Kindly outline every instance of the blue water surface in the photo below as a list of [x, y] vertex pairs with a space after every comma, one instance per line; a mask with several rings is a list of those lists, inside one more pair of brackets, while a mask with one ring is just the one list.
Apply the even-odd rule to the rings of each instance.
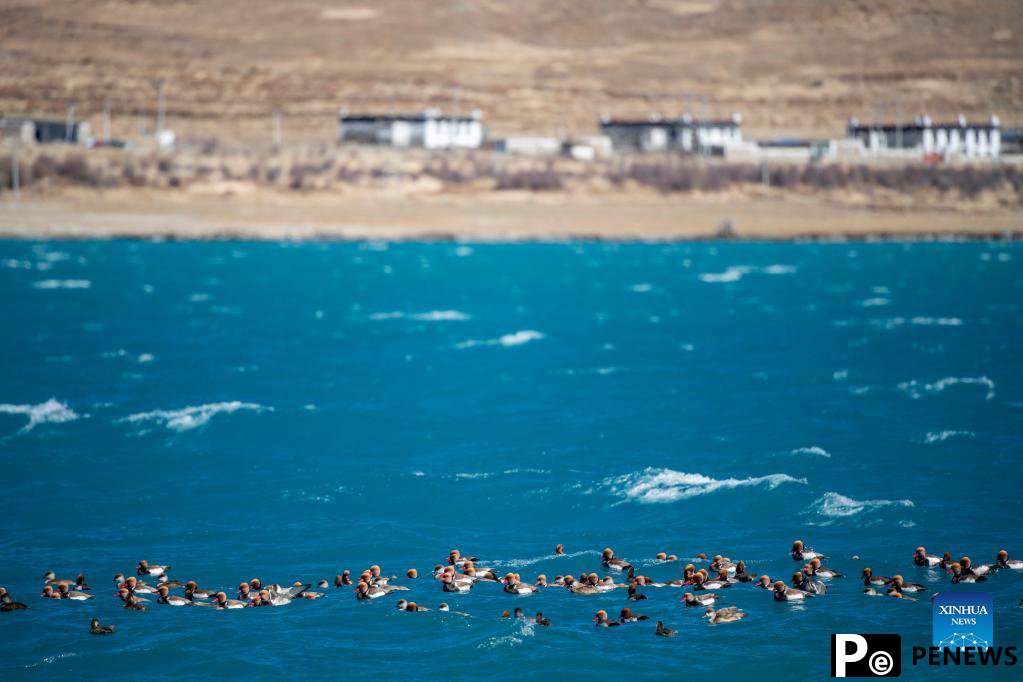
[[[3, 331], [0, 335], [0, 583], [31, 609], [0, 615], [4, 678], [368, 677], [509, 679], [542, 675], [668, 677], [721, 674], [740, 679], [826, 678], [831, 632], [897, 632], [903, 637], [905, 677], [1009, 677], [1020, 669], [912, 667], [909, 647], [931, 643], [931, 604], [865, 596], [856, 577], [864, 566], [926, 584], [931, 591], [987, 591], [995, 603], [995, 644], [1023, 646], [1023, 571], [1004, 571], [984, 585], [951, 585], [943, 573], [911, 565], [915, 546], [989, 562], [1000, 548], [1023, 559], [1023, 363], [1023, 247], [1013, 243], [603, 244], [6, 242], [0, 242]], [[675, 578], [685, 563], [655, 564], [655, 553], [726, 555], [783, 580], [801, 566], [787, 556], [796, 537], [829, 555], [826, 564], [853, 577], [834, 580], [829, 593], [804, 605], [779, 604], [746, 584], [729, 589], [724, 600], [749, 612], [740, 623], [711, 626], [680, 604], [681, 590], [649, 588], [636, 610], [679, 630], [676, 639], [655, 638], [651, 623], [595, 630], [593, 612], [626, 607], [624, 590], [587, 598], [556, 589], [516, 598], [484, 583], [468, 595], [445, 595], [428, 574], [452, 547], [523, 579], [600, 570], [599, 551], [607, 545], [655, 579]], [[125, 612], [113, 596], [113, 574], [131, 571], [140, 558], [173, 566], [172, 577], [233, 592], [241, 580], [313, 581], [378, 563], [391, 575], [419, 568], [407, 596], [428, 607], [443, 601], [468, 614], [398, 613], [392, 597], [360, 604], [348, 588], [283, 608], [228, 611], [153, 606], [147, 613]], [[85, 570], [97, 598], [88, 602], [44, 601], [38, 597], [45, 569], [67, 578]], [[546, 629], [499, 617], [516, 606], [551, 618]], [[87, 623], [93, 615], [118, 626], [113, 637], [90, 637]]]

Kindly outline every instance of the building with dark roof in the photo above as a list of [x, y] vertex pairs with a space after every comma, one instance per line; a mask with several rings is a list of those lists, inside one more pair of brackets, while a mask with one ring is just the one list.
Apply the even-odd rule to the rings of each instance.
[[420, 113], [400, 114], [350, 114], [343, 108], [340, 113], [337, 137], [338, 143], [351, 143], [385, 145], [399, 147], [420, 147], [428, 149], [450, 149], [455, 148], [472, 149], [481, 147], [485, 137], [485, 130], [480, 112], [475, 110], [470, 116], [444, 115], [438, 110], [430, 109]]
[[695, 119], [688, 113], [678, 118], [668, 120], [655, 115], [645, 119], [614, 119], [602, 115], [600, 122], [602, 133], [611, 139], [614, 151], [635, 152], [679, 151], [685, 153], [703, 153], [721, 155], [727, 150], [742, 145], [741, 117], [738, 113], [727, 119]]
[[988, 123], [968, 122], [963, 115], [953, 122], [935, 123], [927, 116], [922, 116], [910, 123], [861, 124], [856, 118], [850, 119], [848, 126], [848, 137], [860, 140], [869, 152], [878, 153], [884, 150], [917, 150], [923, 156], [982, 158], [997, 158], [1001, 152], [1001, 133], [999, 118], [993, 115]]

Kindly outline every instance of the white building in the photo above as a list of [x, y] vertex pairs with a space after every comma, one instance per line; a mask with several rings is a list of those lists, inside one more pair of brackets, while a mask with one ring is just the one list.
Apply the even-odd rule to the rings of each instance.
[[998, 158], [1001, 152], [1001, 133], [999, 118], [993, 115], [988, 123], [970, 123], [961, 114], [957, 121], [948, 123], [935, 123], [927, 116], [920, 117], [910, 124], [885, 124], [861, 125], [857, 119], [850, 119], [848, 127], [849, 137], [860, 140], [869, 153], [879, 154], [889, 150], [912, 150], [923, 156], [939, 156], [943, 158], [965, 157], [970, 158]]
[[686, 153], [703, 153], [723, 156], [727, 150], [742, 146], [741, 115], [737, 113], [726, 119], [696, 119], [687, 113], [676, 119], [666, 119], [654, 114], [645, 120], [612, 119], [606, 115], [601, 117], [601, 132], [611, 140], [615, 151], [633, 151], [650, 152], [676, 150]]
[[479, 148], [483, 143], [485, 132], [480, 112], [475, 110], [470, 116], [443, 115], [439, 110], [430, 109], [418, 114], [378, 115], [350, 115], [343, 108], [340, 112], [337, 139], [339, 143], [379, 144], [400, 147], [420, 147], [428, 149]]

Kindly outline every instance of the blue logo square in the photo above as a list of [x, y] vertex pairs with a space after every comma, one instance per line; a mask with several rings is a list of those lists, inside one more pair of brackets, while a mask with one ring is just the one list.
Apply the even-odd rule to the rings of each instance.
[[940, 593], [933, 601], [933, 628], [932, 632], [933, 646], [941, 648], [957, 649], [969, 647], [983, 649], [994, 646], [993, 635], [993, 601], [988, 593]]

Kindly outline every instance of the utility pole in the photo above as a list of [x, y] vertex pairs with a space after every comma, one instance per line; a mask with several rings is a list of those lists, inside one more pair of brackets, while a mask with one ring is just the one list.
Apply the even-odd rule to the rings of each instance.
[[272, 146], [274, 150], [280, 149], [282, 143], [281, 126], [281, 113], [279, 109], [275, 109], [272, 114]]
[[104, 101], [103, 122], [103, 139], [105, 145], [109, 145], [110, 139], [110, 101], [108, 96]]
[[166, 83], [165, 79], [160, 79], [158, 83], [158, 110], [156, 134], [158, 137], [163, 130], [165, 123], [165, 89]]
[[16, 203], [20, 203], [20, 171], [17, 152], [19, 147], [15, 146], [15, 152], [11, 157], [12, 187], [15, 197]]
[[76, 105], [72, 103], [68, 105], [66, 120], [65, 137], [65, 143], [71, 143], [72, 139], [72, 133], [74, 122], [74, 116]]

